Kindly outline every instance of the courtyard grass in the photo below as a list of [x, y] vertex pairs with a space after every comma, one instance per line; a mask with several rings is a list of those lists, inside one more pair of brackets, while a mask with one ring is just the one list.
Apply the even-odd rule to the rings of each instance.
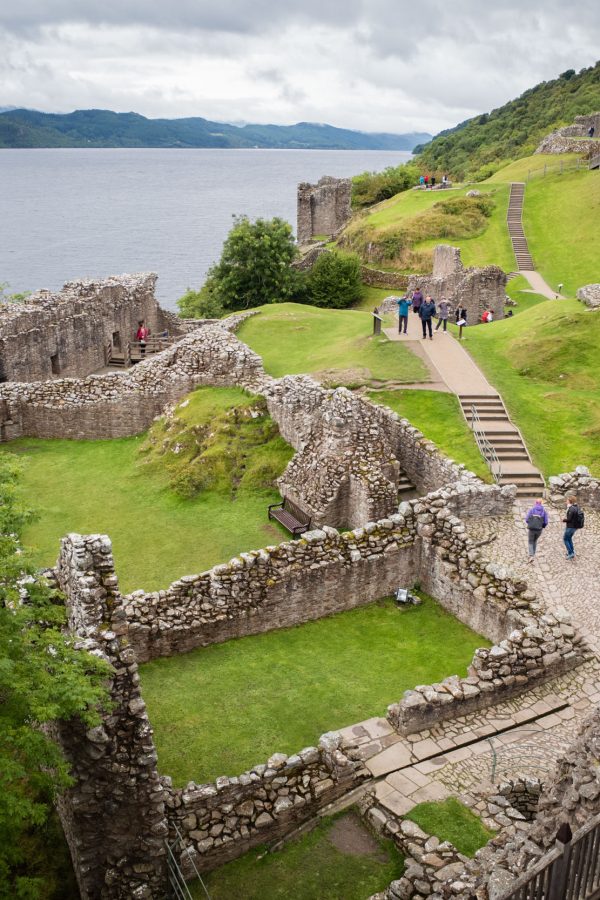
[[[344, 812], [341, 816], [325, 819], [309, 833], [289, 842], [277, 853], [265, 853], [264, 847], [256, 849], [203, 877], [213, 900], [292, 900], [361, 900], [386, 888], [391, 881], [400, 878], [403, 870], [403, 859], [391, 841], [384, 841], [366, 834], [361, 843], [366, 846], [345, 846], [338, 834], [346, 819], [356, 817]], [[192, 883], [190, 887], [194, 900], [205, 900], [206, 896], [200, 883]]]
[[259, 315], [252, 317], [244, 322], [238, 332], [238, 337], [262, 357], [265, 370], [276, 378], [289, 374], [310, 374], [328, 384], [355, 386], [367, 384], [373, 381], [418, 382], [430, 380], [423, 362], [408, 349], [382, 335], [376, 337], [372, 335], [372, 314], [363, 310], [333, 310], [292, 303], [282, 303], [261, 307]]
[[[184, 498], [172, 489], [173, 466], [165, 460], [147, 466], [139, 453], [147, 438], [142, 435], [119, 440], [85, 441], [24, 439], [10, 443], [0, 452], [17, 454], [25, 463], [20, 489], [28, 506], [36, 510], [39, 518], [24, 529], [23, 542], [33, 548], [35, 561], [40, 565], [55, 565], [61, 538], [69, 532], [109, 534], [112, 542], [121, 591], [161, 589], [182, 575], [200, 572], [243, 551], [287, 540], [288, 534], [267, 519], [267, 505], [280, 499], [276, 489], [261, 487], [264, 471], [280, 474], [294, 451], [279, 438], [251, 448], [244, 458], [247, 465], [234, 493], [217, 483], [191, 498]], [[249, 402], [241, 389], [202, 388], [190, 397], [180, 413], [185, 425], [192, 429], [208, 419], [215, 422], [224, 410]]]
[[459, 401], [454, 394], [433, 391], [404, 389], [392, 391], [370, 391], [367, 396], [376, 403], [387, 406], [401, 416], [405, 417], [429, 439], [435, 443], [441, 451], [476, 474], [486, 482], [492, 481], [490, 471], [482, 457], [472, 433], [467, 424], [461, 411]]
[[291, 754], [317, 742], [320, 734], [384, 713], [387, 705], [401, 697], [404, 690], [454, 674], [465, 675], [475, 649], [490, 644], [445, 611], [428, 596], [421, 606], [398, 609], [390, 598], [366, 606], [298, 626], [217, 644], [168, 658], [157, 659], [140, 667], [143, 694], [154, 731], [161, 773], [170, 775], [176, 784], [211, 781], [220, 775], [236, 775], [266, 761], [275, 751]]
[[472, 857], [478, 849], [486, 845], [495, 833], [485, 827], [479, 818], [455, 798], [451, 797], [442, 802], [433, 802], [421, 803], [408, 812], [405, 817], [415, 823], [424, 831], [429, 834], [437, 837], [442, 841], [450, 841], [460, 853]]
[[572, 470], [579, 464], [587, 465], [595, 475], [600, 475], [600, 368], [597, 363], [600, 344], [600, 318], [575, 300], [541, 302], [513, 318], [495, 322], [491, 326], [466, 328], [462, 342], [491, 382], [500, 392], [512, 418], [521, 430], [534, 462], [546, 476]]

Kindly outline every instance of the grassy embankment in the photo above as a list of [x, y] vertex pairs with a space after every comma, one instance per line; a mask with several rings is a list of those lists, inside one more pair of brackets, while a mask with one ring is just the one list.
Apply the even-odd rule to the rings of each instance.
[[310, 374], [328, 384], [355, 386], [384, 381], [405, 383], [428, 381], [429, 377], [423, 362], [407, 348], [391, 341], [384, 335], [372, 337], [372, 318], [369, 312], [361, 310], [329, 310], [293, 303], [271, 304], [260, 309], [260, 314], [245, 321], [238, 332], [238, 337], [262, 357], [265, 370], [275, 377], [301, 373]]
[[[266, 507], [280, 496], [272, 483], [283, 471], [293, 451], [280, 437], [267, 416], [244, 419], [244, 412], [257, 404], [240, 389], [202, 388], [190, 395], [188, 404], [178, 408], [177, 420], [167, 431], [163, 421], [156, 424], [149, 435], [109, 441], [23, 440], [10, 444], [2, 452], [17, 453], [27, 461], [21, 486], [27, 503], [38, 511], [39, 519], [25, 529], [24, 542], [35, 548], [35, 556], [40, 565], [55, 564], [61, 536], [71, 531], [82, 533], [106, 533], [112, 538], [117, 572], [122, 590], [163, 588], [181, 575], [198, 572], [247, 550], [286, 539], [286, 532], [267, 520]], [[243, 420], [236, 422], [234, 409]]]
[[600, 345], [600, 317], [575, 300], [542, 302], [514, 317], [486, 327], [468, 328], [462, 342], [492, 383], [500, 392], [512, 418], [521, 429], [533, 459], [546, 476], [572, 470], [576, 465], [586, 464], [596, 475], [600, 475], [600, 370], [598, 366], [598, 349]]
[[462, 854], [471, 857], [493, 837], [494, 833], [485, 827], [479, 818], [455, 798], [451, 797], [442, 802], [429, 802], [420, 804], [414, 807], [405, 817], [420, 826], [426, 833], [434, 835], [443, 841], [450, 841]]
[[265, 761], [274, 752], [293, 753], [316, 742], [321, 734], [385, 712], [385, 707], [415, 685], [435, 682], [451, 674], [465, 674], [475, 648], [489, 643], [443, 610], [435, 601], [427, 597], [421, 606], [398, 610], [390, 599], [303, 625], [205, 647], [183, 655], [155, 660], [140, 667], [143, 691], [155, 733], [160, 771], [173, 777], [176, 784], [209, 781], [222, 774], [234, 775]]
[[481, 455], [474, 438], [461, 412], [458, 400], [454, 394], [422, 390], [399, 390], [397, 391], [372, 391], [367, 395], [375, 402], [387, 406], [410, 421], [413, 425], [421, 430], [425, 436], [436, 444], [442, 452], [464, 465], [484, 480], [491, 481], [490, 472]]
[[[204, 876], [212, 900], [232, 900], [236, 898], [249, 900], [361, 900], [387, 887], [390, 881], [400, 878], [403, 870], [403, 860], [392, 842], [374, 838], [364, 832], [364, 827], [355, 816], [347, 813], [324, 820], [312, 831], [288, 843], [276, 853], [265, 853], [264, 848], [254, 849], [240, 858]], [[206, 896], [200, 884], [195, 883], [190, 885], [194, 900], [205, 900]], [[352, 831], [345, 840], [345, 829], [349, 820]]]

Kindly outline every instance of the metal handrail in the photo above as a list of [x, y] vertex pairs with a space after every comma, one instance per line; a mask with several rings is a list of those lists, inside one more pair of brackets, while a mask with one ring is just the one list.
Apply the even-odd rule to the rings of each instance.
[[197, 878], [201, 885], [207, 900], [212, 900], [205, 883], [195, 864], [193, 854], [189, 848], [185, 846], [183, 838], [176, 824], [173, 825], [176, 835], [175, 841], [171, 844], [167, 843], [167, 860], [169, 872], [169, 882], [176, 900], [193, 900], [180, 866], [179, 862], [175, 854], [175, 848], [179, 850], [180, 856], [186, 855], [189, 862]]
[[495, 482], [498, 483], [502, 476], [502, 471], [500, 462], [495, 449], [490, 443], [482, 427], [481, 422], [476, 408], [473, 404], [471, 407], [471, 427], [480, 451], [487, 463]]

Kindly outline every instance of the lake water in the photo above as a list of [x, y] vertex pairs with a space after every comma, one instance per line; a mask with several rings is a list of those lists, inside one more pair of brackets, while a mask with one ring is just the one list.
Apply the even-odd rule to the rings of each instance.
[[199, 287], [209, 266], [219, 258], [221, 247], [236, 214], [266, 217], [279, 216], [296, 225], [296, 185], [302, 181], [316, 182], [322, 175], [346, 177], [368, 170], [375, 171], [406, 161], [411, 153], [396, 151], [190, 150], [137, 149], [0, 150], [0, 282], [8, 282], [13, 293], [42, 288], [59, 289], [65, 281], [85, 277], [99, 277], [126, 272], [155, 271], [159, 276], [157, 294], [162, 304], [171, 309], [188, 286]]

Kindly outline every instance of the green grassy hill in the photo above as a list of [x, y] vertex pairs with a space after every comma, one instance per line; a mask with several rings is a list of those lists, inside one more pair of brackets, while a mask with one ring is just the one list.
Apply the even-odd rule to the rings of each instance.
[[577, 74], [572, 70], [563, 73], [556, 79], [541, 83], [526, 91], [519, 97], [488, 113], [470, 119], [449, 130], [442, 132], [422, 150], [417, 161], [420, 169], [434, 173], [449, 173], [456, 179], [473, 178], [481, 180], [487, 177], [504, 162], [529, 155], [546, 134], [557, 128], [571, 123], [576, 115], [588, 114], [600, 110], [600, 61], [595, 66], [583, 69]]

